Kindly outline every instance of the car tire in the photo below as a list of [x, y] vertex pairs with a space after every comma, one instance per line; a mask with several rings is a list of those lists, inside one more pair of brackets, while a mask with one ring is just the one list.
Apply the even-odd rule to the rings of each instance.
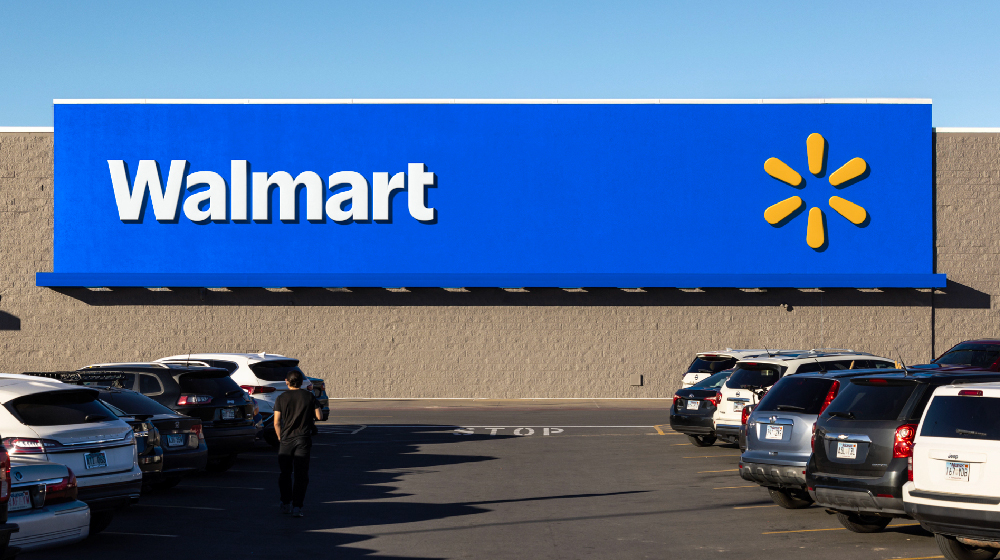
[[236, 454], [223, 457], [210, 459], [205, 468], [205, 471], [211, 473], [221, 473], [230, 469], [235, 464]]
[[705, 447], [713, 445], [716, 441], [717, 438], [715, 436], [703, 435], [688, 435], [687, 437], [692, 444], [698, 447]]
[[854, 513], [847, 513], [837, 512], [837, 518], [845, 528], [853, 532], [860, 533], [875, 533], [883, 531], [890, 522], [892, 518], [873, 515], [865, 515]]
[[951, 560], [991, 560], [997, 556], [999, 550], [991, 548], [980, 548], [969, 546], [957, 541], [954, 537], [947, 536], [940, 534], [935, 534], [935, 539], [940, 550], [946, 559]]
[[785, 509], [800, 509], [808, 507], [812, 505], [813, 501], [807, 492], [778, 488], [768, 487], [768, 491], [771, 498], [776, 504]]
[[114, 517], [114, 512], [108, 511], [104, 511], [102, 512], [91, 512], [89, 536], [92, 537], [106, 529], [111, 523]]

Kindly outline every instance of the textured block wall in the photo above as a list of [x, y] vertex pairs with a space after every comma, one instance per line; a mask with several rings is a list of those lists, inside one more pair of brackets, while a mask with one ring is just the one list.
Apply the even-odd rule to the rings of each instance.
[[[997, 215], [1000, 211], [998, 135], [938, 135], [938, 270], [957, 280], [945, 294], [914, 290], [753, 291], [717, 289], [696, 292], [653, 288], [640, 292], [602, 289], [573, 292], [549, 288], [514, 293], [498, 289], [471, 289], [460, 293], [430, 288], [396, 292], [379, 289], [353, 289], [349, 291], [237, 289], [227, 290], [174, 289], [56, 290], [34, 287], [34, 272], [52, 270], [52, 135], [43, 133], [0, 133], [0, 372], [74, 368], [96, 362], [146, 360], [190, 351], [269, 351], [300, 358], [307, 373], [326, 378], [331, 397], [478, 397], [483, 398], [578, 397], [670, 397], [695, 352], [728, 347], [808, 348], [819, 347], [853, 348], [920, 363], [965, 336], [999, 335], [992, 294], [997, 293]], [[633, 374], [642, 374], [644, 386], [629, 386]]]

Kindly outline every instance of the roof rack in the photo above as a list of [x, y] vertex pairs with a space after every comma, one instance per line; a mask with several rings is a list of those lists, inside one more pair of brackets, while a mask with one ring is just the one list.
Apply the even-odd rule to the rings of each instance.
[[851, 353], [868, 354], [866, 353], [857, 352], [851, 349], [835, 348], [814, 348], [808, 351], [811, 353]]
[[47, 378], [63, 382], [63, 383], [81, 385], [88, 383], [100, 383], [105, 382], [114, 387], [123, 388], [124, 386], [125, 374], [120, 372], [107, 372], [54, 371], [50, 372], [22, 372], [22, 375]]

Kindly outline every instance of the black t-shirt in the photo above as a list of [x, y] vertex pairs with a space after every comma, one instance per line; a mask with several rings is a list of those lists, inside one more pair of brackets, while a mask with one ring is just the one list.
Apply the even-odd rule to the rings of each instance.
[[305, 437], [310, 437], [315, 432], [315, 410], [321, 407], [313, 393], [306, 390], [287, 390], [277, 398], [275, 402], [274, 410], [280, 413], [280, 434], [282, 441]]

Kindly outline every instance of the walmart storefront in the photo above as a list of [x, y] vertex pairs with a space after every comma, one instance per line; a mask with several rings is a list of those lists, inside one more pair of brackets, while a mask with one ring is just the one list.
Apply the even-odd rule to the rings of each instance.
[[651, 100], [412, 101], [102, 100], [56, 101], [54, 130], [0, 128], [0, 217], [0, 371], [75, 367], [97, 362], [150, 359], [191, 351], [268, 351], [300, 358], [307, 373], [327, 378], [331, 397], [668, 397], [694, 352], [728, 347], [854, 348], [921, 363], [963, 338], [1000, 335], [992, 295], [999, 293], [1000, 133], [987, 130], [932, 129], [930, 100], [695, 101]]

